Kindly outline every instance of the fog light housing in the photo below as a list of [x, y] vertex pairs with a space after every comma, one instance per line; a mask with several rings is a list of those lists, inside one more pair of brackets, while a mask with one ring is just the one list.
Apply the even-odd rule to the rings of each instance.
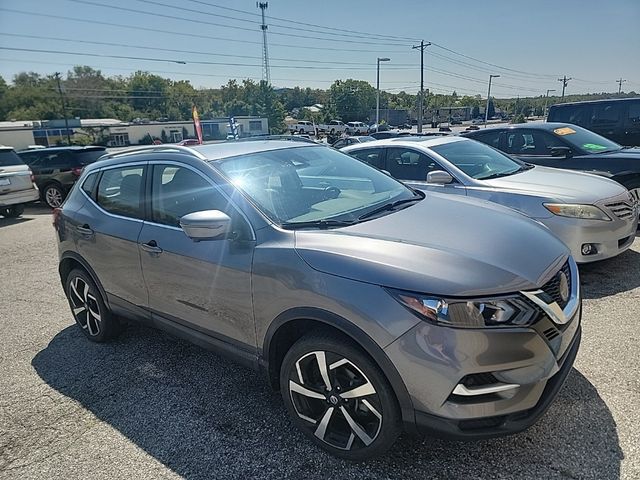
[[581, 246], [581, 251], [582, 255], [587, 256], [592, 255], [597, 253], [597, 249], [595, 245], [590, 243], [586, 243]]

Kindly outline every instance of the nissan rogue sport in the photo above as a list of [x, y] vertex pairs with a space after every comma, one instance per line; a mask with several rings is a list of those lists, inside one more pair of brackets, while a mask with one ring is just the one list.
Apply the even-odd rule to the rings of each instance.
[[273, 387], [280, 390], [293, 423], [318, 445], [343, 458], [359, 460], [380, 454], [390, 447], [403, 429], [461, 439], [484, 438], [521, 431], [536, 421], [554, 399], [572, 366], [580, 341], [581, 300], [577, 267], [567, 248], [543, 226], [510, 209], [483, 201], [411, 189], [378, 170], [333, 149], [301, 141], [263, 140], [188, 147], [158, 146], [113, 154], [87, 167], [54, 219], [60, 253], [59, 274], [76, 322], [89, 340], [102, 343], [118, 334], [123, 319], [142, 321], [227, 355], [244, 364], [264, 370]]

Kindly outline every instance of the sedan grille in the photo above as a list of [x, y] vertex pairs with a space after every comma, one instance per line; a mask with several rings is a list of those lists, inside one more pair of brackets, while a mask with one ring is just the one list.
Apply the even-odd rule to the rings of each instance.
[[613, 203], [605, 205], [617, 218], [624, 219], [632, 218], [635, 213], [634, 205], [627, 202], [616, 202], [618, 203]]
[[570, 297], [570, 294], [566, 300], [562, 300], [561, 289], [561, 279], [560, 272], [563, 272], [566, 277], [568, 286], [568, 292], [571, 292], [572, 285], [571, 270], [568, 262], [566, 262], [560, 271], [541, 288], [548, 295], [549, 295], [563, 310], [566, 306]]

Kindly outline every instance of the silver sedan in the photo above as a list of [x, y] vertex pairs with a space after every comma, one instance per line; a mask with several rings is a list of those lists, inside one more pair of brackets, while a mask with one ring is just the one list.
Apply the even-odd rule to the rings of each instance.
[[613, 257], [628, 249], [633, 243], [638, 223], [638, 204], [624, 187], [616, 182], [594, 175], [533, 165], [521, 162], [485, 144], [461, 137], [441, 137], [437, 138], [407, 137], [382, 140], [346, 147], [342, 151], [385, 171], [415, 188], [473, 197], [508, 206], [544, 224], [570, 248], [577, 262], [584, 263]]

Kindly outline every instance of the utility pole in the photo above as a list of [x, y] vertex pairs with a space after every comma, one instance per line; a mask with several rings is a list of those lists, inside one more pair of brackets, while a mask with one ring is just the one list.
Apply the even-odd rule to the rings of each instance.
[[560, 82], [562, 82], [563, 85], [561, 98], [564, 99], [565, 94], [565, 90], [569, 81], [573, 79], [571, 78], [567, 78], [565, 74], [563, 77], [563, 78], [557, 80]]
[[490, 99], [490, 94], [491, 88], [492, 78], [498, 78], [501, 76], [499, 75], [489, 75], [488, 90], [487, 101], [485, 111], [485, 117], [484, 126], [486, 129], [487, 125], [488, 119], [488, 114]]
[[380, 62], [386, 62], [390, 61], [390, 58], [383, 58], [377, 57], [377, 70], [376, 93], [376, 132], [380, 131], [379, 130], [380, 112]]
[[550, 92], [554, 92], [557, 90], [553, 89], [547, 89], [546, 94], [544, 107], [543, 112], [543, 118], [546, 117], [546, 113], [547, 109], [549, 94]]
[[67, 113], [65, 98], [64, 99], [63, 90], [61, 85], [60, 72], [55, 72], [54, 76], [56, 80], [58, 88], [58, 91], [60, 95], [63, 112], [65, 124], [66, 133], [68, 142], [68, 145], [71, 145], [71, 139], [69, 129]]
[[621, 94], [621, 90], [622, 84], [623, 83], [627, 81], [621, 77], [620, 79], [615, 82], [619, 84], [618, 94]]
[[421, 72], [420, 90], [419, 99], [418, 119], [417, 131], [418, 133], [422, 133], [423, 120], [424, 102], [424, 52], [425, 48], [431, 45], [431, 42], [427, 42], [425, 43], [422, 39], [420, 46], [413, 46], [412, 49], [420, 49], [421, 59], [421, 64], [420, 68]]
[[262, 79], [270, 86], [270, 76], [269, 59], [267, 43], [267, 26], [265, 22], [265, 11], [268, 6], [268, 2], [257, 2], [256, 6], [261, 9], [262, 18], [262, 22], [261, 27], [263, 34], [263, 66]]

